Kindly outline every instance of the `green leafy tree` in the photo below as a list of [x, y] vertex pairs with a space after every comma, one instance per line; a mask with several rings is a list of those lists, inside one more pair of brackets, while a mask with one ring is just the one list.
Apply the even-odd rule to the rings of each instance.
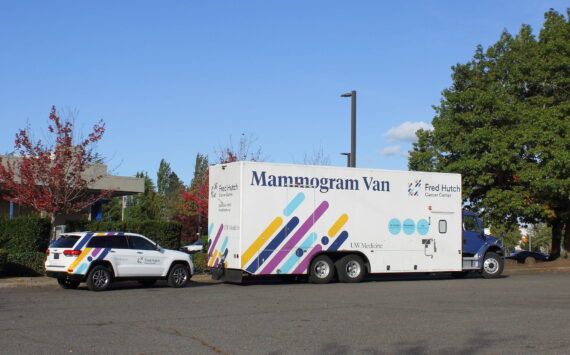
[[171, 168], [169, 163], [163, 158], [160, 163], [158, 172], [157, 173], [157, 187], [158, 193], [162, 201], [162, 217], [165, 219], [170, 219], [177, 214], [178, 210], [182, 208], [183, 201], [182, 200], [180, 194], [185, 188], [184, 184], [177, 175]]
[[147, 173], [140, 172], [135, 175], [139, 178], [144, 178], [144, 193], [135, 195], [130, 198], [125, 214], [126, 219], [145, 220], [160, 220], [162, 215], [162, 201], [159, 194], [157, 192], [153, 180], [149, 177]]
[[546, 222], [551, 229], [551, 255], [558, 258], [563, 230], [569, 239], [570, 210], [570, 22], [562, 15], [552, 10], [545, 14], [545, 21], [538, 37], [534, 36], [529, 26], [523, 25], [517, 35], [513, 36], [507, 32], [503, 33], [497, 43], [485, 50], [479, 45], [472, 60], [452, 67], [453, 86], [444, 90], [432, 124], [434, 128], [431, 132], [419, 130], [418, 140], [410, 153], [409, 170], [439, 171], [461, 173], [463, 177], [463, 196], [466, 206], [484, 212], [493, 224], [511, 229], [521, 222], [529, 223]]

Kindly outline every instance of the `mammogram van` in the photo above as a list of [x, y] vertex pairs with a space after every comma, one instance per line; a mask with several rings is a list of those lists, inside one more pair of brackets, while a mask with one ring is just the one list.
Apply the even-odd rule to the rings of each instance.
[[462, 271], [462, 220], [461, 175], [455, 174], [381, 170], [252, 162], [236, 162], [209, 167], [209, 221], [208, 266], [212, 267], [214, 277], [238, 283], [244, 273], [252, 275], [308, 275], [314, 282], [329, 282], [336, 272], [342, 281], [359, 281], [364, 273], [457, 272]]

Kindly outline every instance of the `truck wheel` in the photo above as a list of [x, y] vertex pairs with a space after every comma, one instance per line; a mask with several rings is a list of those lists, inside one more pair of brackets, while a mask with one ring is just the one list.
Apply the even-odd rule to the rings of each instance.
[[312, 260], [309, 271], [309, 281], [313, 283], [320, 284], [324, 284], [329, 283], [332, 279], [334, 275], [334, 266], [332, 261], [327, 255], [321, 255]]
[[57, 281], [61, 288], [62, 287], [64, 289], [77, 289], [80, 283], [80, 281], [72, 280], [69, 279], [65, 277], [66, 278], [57, 278]]
[[487, 252], [483, 259], [483, 265], [481, 271], [481, 275], [485, 278], [495, 278], [500, 276], [503, 270], [504, 265], [502, 259], [499, 255], [494, 252]]
[[173, 266], [168, 275], [168, 286], [176, 288], [184, 287], [187, 283], [189, 279], [189, 273], [188, 269], [185, 265], [177, 264]]
[[349, 283], [354, 283], [362, 281], [365, 275], [366, 270], [363, 262], [361, 257], [352, 254], [344, 257], [337, 261], [335, 265], [338, 275], [339, 281]]
[[111, 277], [112, 279], [111, 273], [107, 267], [99, 265], [92, 268], [89, 273], [87, 277], [87, 284], [88, 288], [92, 291], [103, 291], [109, 288], [111, 281]]

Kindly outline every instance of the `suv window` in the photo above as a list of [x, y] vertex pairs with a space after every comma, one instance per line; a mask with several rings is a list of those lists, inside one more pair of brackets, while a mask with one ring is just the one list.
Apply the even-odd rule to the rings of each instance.
[[147, 240], [143, 238], [135, 236], [131, 236], [129, 237], [133, 249], [146, 250], [154, 250], [156, 249], [155, 245], [151, 243]]
[[87, 245], [88, 248], [107, 248], [107, 241], [109, 238], [110, 237], [102, 236], [97, 236], [92, 238], [91, 238]]
[[109, 248], [122, 249], [129, 249], [126, 236], [107, 236], [108, 240], [108, 246]]
[[467, 215], [463, 217], [463, 221], [464, 229], [468, 231], [477, 232], [481, 232], [475, 216], [471, 216]]
[[51, 243], [50, 247], [55, 248], [72, 248], [76, 243], [80, 237], [81, 236], [73, 235], [67, 235], [61, 237], [57, 240]]

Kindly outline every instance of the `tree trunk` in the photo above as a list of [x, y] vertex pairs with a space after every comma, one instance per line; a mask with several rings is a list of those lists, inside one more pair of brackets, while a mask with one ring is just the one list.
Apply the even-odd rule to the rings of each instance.
[[561, 220], [557, 218], [552, 223], [552, 242], [551, 246], [550, 257], [552, 260], [560, 257], [560, 247], [562, 234], [562, 230], [563, 224]]
[[566, 258], [570, 257], [570, 221], [566, 221], [564, 229], [563, 255]]

